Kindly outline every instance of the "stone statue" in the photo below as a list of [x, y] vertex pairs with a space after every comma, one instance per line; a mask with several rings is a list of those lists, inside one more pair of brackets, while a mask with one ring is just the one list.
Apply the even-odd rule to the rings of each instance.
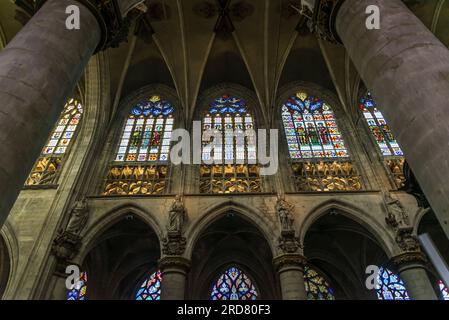
[[87, 224], [88, 216], [88, 205], [86, 199], [82, 199], [75, 202], [74, 206], [72, 207], [70, 219], [66, 228], [66, 232], [74, 234], [79, 234], [85, 226]]
[[176, 233], [180, 234], [182, 231], [186, 216], [185, 208], [180, 195], [177, 195], [174, 202], [171, 207], [169, 213], [169, 220], [167, 228], [168, 233]]
[[409, 224], [409, 218], [404, 208], [398, 199], [395, 199], [391, 197], [390, 193], [386, 192], [385, 197], [384, 196], [387, 209], [387, 215], [386, 220], [387, 224], [395, 229], [399, 227], [408, 226]]
[[276, 211], [278, 214], [279, 219], [281, 226], [281, 230], [284, 231], [289, 231], [293, 230], [292, 224], [293, 225], [294, 220], [291, 215], [291, 205], [281, 197], [278, 197], [278, 200], [275, 207]]

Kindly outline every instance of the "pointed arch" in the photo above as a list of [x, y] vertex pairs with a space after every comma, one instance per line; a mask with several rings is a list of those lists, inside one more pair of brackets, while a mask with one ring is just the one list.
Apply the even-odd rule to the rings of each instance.
[[84, 108], [80, 98], [71, 98], [65, 105], [50, 136], [47, 141], [28, 178], [25, 183], [25, 187], [32, 188], [46, 186], [52, 186], [57, 185], [59, 175], [62, 169], [63, 163], [67, 156], [79, 132], [84, 112]]
[[257, 156], [257, 145], [256, 134], [257, 122], [254, 115], [253, 106], [245, 100], [243, 96], [231, 94], [229, 87], [222, 87], [214, 89], [214, 96], [208, 95], [201, 100], [201, 104], [198, 110], [198, 116], [202, 121], [202, 164], [200, 168], [200, 176], [199, 189], [200, 193], [212, 193], [216, 194], [229, 193], [258, 193], [262, 191], [262, 180], [259, 174], [259, 166]]
[[271, 221], [267, 221], [261, 214], [256, 212], [249, 207], [234, 201], [225, 201], [206, 209], [200, 218], [190, 225], [186, 231], [186, 235], [187, 241], [185, 255], [187, 258], [191, 259], [192, 251], [198, 239], [202, 233], [209, 226], [229, 212], [236, 213], [246, 221], [255, 226], [262, 234], [269, 245], [274, 257], [276, 254], [276, 236], [275, 229], [272, 225], [270, 226]]
[[121, 112], [118, 113], [118, 125], [114, 128], [113, 147], [109, 155], [110, 164], [107, 171], [102, 194], [112, 196], [154, 195], [168, 192], [170, 182], [171, 166], [169, 159], [171, 140], [171, 136], [176, 124], [179, 120], [176, 116], [180, 113], [173, 90], [163, 85], [153, 85], [142, 88], [126, 98], [120, 105]]
[[393, 181], [394, 185], [397, 189], [403, 188], [406, 182], [406, 178], [404, 174], [404, 167], [405, 161], [404, 154], [381, 111], [377, 108], [377, 104], [374, 98], [366, 88], [359, 98], [359, 109], [365, 121], [364, 122], [365, 127], [370, 131], [371, 140], [375, 143], [377, 152], [383, 160], [387, 172]]
[[13, 229], [11, 225], [7, 220], [4, 224], [0, 230], [0, 299], [8, 298], [8, 293], [13, 285], [13, 281], [15, 276], [15, 270], [17, 270], [18, 259], [19, 249], [18, 242]]
[[163, 229], [155, 215], [149, 211], [131, 202], [120, 205], [102, 214], [103, 217], [92, 223], [83, 233], [83, 244], [80, 250], [80, 253], [75, 261], [80, 264], [95, 243], [98, 236], [102, 234], [108, 229], [116, 224], [128, 215], [134, 215], [154, 231], [160, 243], [163, 236]]
[[284, 143], [281, 149], [288, 153], [287, 159], [291, 164], [287, 174], [291, 176], [295, 191], [305, 192], [361, 191], [364, 187], [364, 182], [361, 175], [351, 150], [353, 143], [350, 134], [349, 125], [337, 99], [334, 95], [326, 90], [311, 84], [297, 82], [284, 87], [277, 102], [277, 115], [279, 125], [283, 130]]
[[249, 275], [243, 271], [238, 265], [228, 265], [226, 269], [217, 276], [212, 286], [210, 297], [211, 300], [256, 300], [260, 299], [260, 293], [259, 293], [256, 285]]
[[339, 199], [329, 199], [319, 204], [310, 210], [309, 211], [300, 226], [299, 233], [299, 237], [303, 244], [306, 235], [311, 226], [320, 218], [328, 214], [335, 209], [340, 214], [354, 221], [369, 231], [374, 238], [375, 242], [382, 248], [387, 256], [391, 257], [398, 253], [393, 236], [383, 225], [373, 218], [373, 216], [365, 212], [364, 210], [353, 204]]

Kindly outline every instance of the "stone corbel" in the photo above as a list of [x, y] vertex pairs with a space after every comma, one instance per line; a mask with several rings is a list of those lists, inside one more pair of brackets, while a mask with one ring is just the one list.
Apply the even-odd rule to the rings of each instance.
[[[132, 21], [140, 17], [145, 14], [146, 9], [139, 5], [128, 9], [126, 16], [122, 16], [122, 10], [119, 4], [118, 0], [75, 0], [77, 1], [89, 9], [95, 16], [100, 26], [102, 37], [96, 51], [97, 52], [111, 48], [117, 48], [122, 42], [126, 42], [128, 37], [129, 32]], [[44, 4], [48, 0], [14, 0], [15, 4], [26, 12], [30, 16], [34, 15]]]
[[336, 44], [341, 44], [341, 41], [336, 31], [335, 22], [338, 11], [342, 4], [346, 0], [317, 0], [313, 1], [307, 0], [302, 0], [302, 15], [308, 19], [308, 26], [311, 32], [315, 33], [318, 38]]

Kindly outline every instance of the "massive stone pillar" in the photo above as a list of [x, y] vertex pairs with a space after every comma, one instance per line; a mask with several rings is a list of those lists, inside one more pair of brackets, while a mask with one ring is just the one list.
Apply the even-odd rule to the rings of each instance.
[[304, 280], [304, 268], [306, 261], [305, 257], [299, 254], [283, 254], [283, 255], [276, 257], [273, 261], [275, 268], [278, 273], [280, 281], [282, 296], [282, 300], [306, 300], [306, 294]]
[[[7, 217], [30, 171], [67, 100], [73, 92], [74, 88], [94, 51], [116, 46], [127, 37], [130, 19], [136, 18], [143, 8], [132, 10], [125, 19], [117, 9], [117, 0], [106, 1], [94, 0], [47, 0], [37, 12], [27, 12], [34, 15], [30, 20], [0, 53], [0, 99], [1, 103], [0, 122], [0, 228]], [[71, 30], [67, 28], [66, 23], [71, 13], [76, 12], [66, 9], [73, 4], [79, 8], [80, 28]], [[34, 2], [34, 6], [39, 6], [42, 2]], [[29, 6], [23, 8], [29, 10]]]
[[412, 299], [421, 300], [437, 300], [437, 297], [426, 271], [426, 260], [423, 254], [419, 252], [409, 252], [400, 255], [393, 258], [392, 261], [398, 271], [399, 275], [404, 282], [407, 291]]
[[[397, 138], [418, 181], [436, 214], [445, 232], [449, 237], [449, 151], [449, 51], [400, 0], [334, 0], [334, 10], [329, 10], [329, 0], [326, 7], [321, 8], [321, 20], [327, 14], [330, 21], [329, 27], [320, 29], [337, 33], [327, 38], [341, 40], [365, 84], [372, 92], [379, 106]], [[368, 30], [366, 26], [367, 15], [366, 8], [373, 5], [380, 9], [380, 30]]]
[[[1, 103], [0, 120], [0, 187], [0, 225], [2, 225], [18, 195], [34, 162], [37, 158], [68, 97], [72, 92], [86, 65], [100, 41], [101, 31], [97, 20], [90, 10], [74, 0], [49, 0], [31, 19], [0, 54], [0, 99]], [[67, 30], [66, 25], [66, 7], [75, 4], [80, 8], [81, 26], [80, 30]]]
[[182, 257], [178, 256], [167, 256], [160, 259], [159, 266], [162, 274], [161, 289], [161, 300], [185, 300], [185, 291], [187, 274], [190, 268], [190, 261]]

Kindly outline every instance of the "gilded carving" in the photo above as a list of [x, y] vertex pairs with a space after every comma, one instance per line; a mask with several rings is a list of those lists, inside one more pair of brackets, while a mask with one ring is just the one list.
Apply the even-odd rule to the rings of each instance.
[[293, 175], [297, 191], [327, 192], [338, 191], [358, 191], [363, 189], [361, 178], [358, 174], [354, 165], [348, 161], [325, 161], [313, 162], [307, 161], [292, 164]]

